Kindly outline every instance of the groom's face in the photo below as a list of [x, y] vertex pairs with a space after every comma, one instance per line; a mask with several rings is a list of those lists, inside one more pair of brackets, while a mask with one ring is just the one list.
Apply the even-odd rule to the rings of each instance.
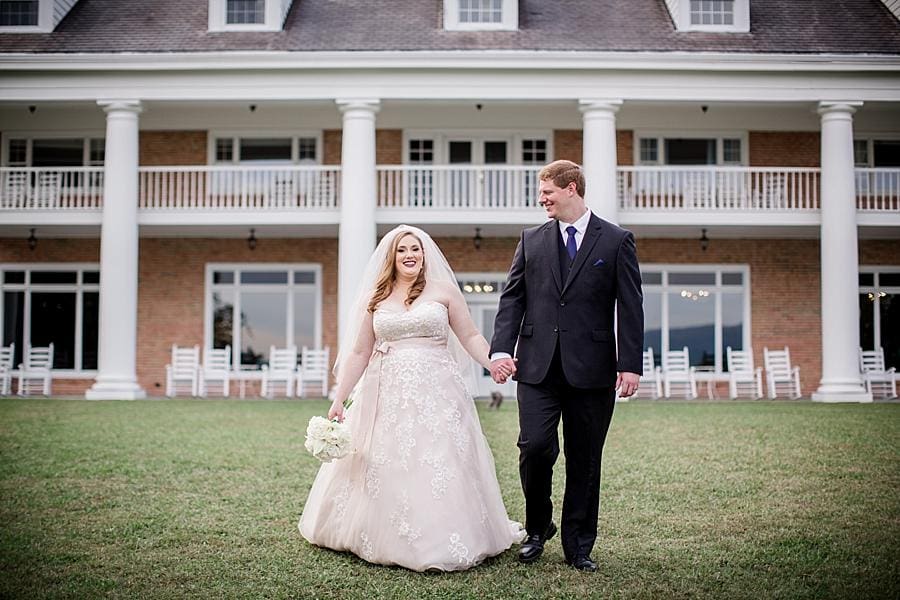
[[541, 180], [539, 186], [539, 202], [545, 210], [548, 217], [552, 219], [559, 219], [568, 222], [573, 222], [569, 220], [570, 215], [578, 208], [578, 198], [574, 189], [576, 184], [572, 183], [563, 189], [557, 186], [549, 179], [547, 180]]

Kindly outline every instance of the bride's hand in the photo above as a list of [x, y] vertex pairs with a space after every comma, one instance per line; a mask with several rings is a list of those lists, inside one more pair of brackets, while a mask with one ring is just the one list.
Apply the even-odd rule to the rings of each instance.
[[343, 403], [334, 400], [328, 412], [327, 417], [330, 420], [336, 419], [340, 422], [343, 422], [344, 418], [344, 408]]

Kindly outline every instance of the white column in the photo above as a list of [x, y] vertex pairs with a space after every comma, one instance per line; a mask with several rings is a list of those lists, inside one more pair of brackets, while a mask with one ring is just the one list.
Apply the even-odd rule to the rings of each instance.
[[616, 178], [617, 157], [615, 115], [622, 104], [622, 100], [603, 100], [592, 99], [579, 101], [579, 107], [583, 115], [583, 167], [586, 180], [586, 204], [597, 215], [613, 223], [618, 223], [618, 204]]
[[101, 241], [99, 329], [99, 372], [95, 383], [86, 393], [87, 399], [134, 399], [146, 397], [145, 391], [137, 384], [136, 371], [137, 293], [138, 283], [138, 233], [137, 214], [138, 192], [138, 116], [142, 109], [139, 100], [97, 102], [107, 114], [104, 179], [104, 190]]
[[[381, 106], [377, 99], [338, 99], [337, 104], [343, 115], [340, 225], [339, 230], [339, 273], [338, 286], [339, 340], [342, 340], [348, 319], [348, 312], [367, 262], [375, 247], [376, 235], [375, 217], [376, 197], [375, 116]], [[342, 352], [348, 349], [338, 348]]]
[[852, 116], [860, 102], [821, 102], [818, 111], [821, 116], [821, 251], [822, 377], [819, 388], [812, 396], [813, 401], [828, 402], [872, 402], [872, 397], [865, 389], [859, 373], [858, 361], [859, 333], [857, 220], [855, 201], [855, 189]]

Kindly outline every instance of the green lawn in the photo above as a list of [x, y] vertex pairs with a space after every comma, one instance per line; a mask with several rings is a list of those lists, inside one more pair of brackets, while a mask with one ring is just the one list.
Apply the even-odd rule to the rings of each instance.
[[[617, 407], [605, 452], [600, 534], [594, 555], [602, 567], [597, 574], [581, 574], [564, 566], [558, 537], [551, 541], [543, 558], [533, 566], [518, 565], [514, 549], [466, 573], [422, 574], [369, 565], [352, 556], [311, 547], [298, 535], [296, 523], [318, 464], [302, 448], [307, 419], [326, 410], [325, 402], [201, 401], [92, 402], [67, 400], [3, 399], [0, 408], [0, 597], [422, 598], [819, 598], [900, 597], [900, 404], [834, 406], [792, 402], [718, 403], [631, 402]], [[515, 404], [507, 401], [500, 412], [481, 411], [484, 428], [495, 453], [500, 483], [512, 519], [524, 515], [517, 471]], [[555, 479], [559, 500], [562, 476]]]

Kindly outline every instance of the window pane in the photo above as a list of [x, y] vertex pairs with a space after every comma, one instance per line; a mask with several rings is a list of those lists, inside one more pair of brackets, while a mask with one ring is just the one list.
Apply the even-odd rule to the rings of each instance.
[[900, 287], [900, 273], [879, 273], [879, 287]]
[[14, 292], [4, 292], [3, 319], [3, 345], [7, 346], [15, 342], [15, 350], [14, 365], [19, 365], [22, 361], [22, 356], [24, 345], [23, 340], [25, 295], [24, 291], [16, 291]]
[[673, 285], [715, 285], [715, 273], [669, 273], [669, 283]]
[[645, 291], [643, 307], [644, 309], [644, 351], [651, 347], [654, 352], [654, 361], [656, 365], [661, 365], [662, 340], [662, 293], [654, 291]]
[[507, 162], [507, 146], [506, 142], [490, 141], [484, 143], [484, 160], [485, 164], [503, 164]]
[[16, 1], [6, 1], [0, 2], [0, 26], [36, 26], [38, 23], [38, 12], [39, 0], [20, 0]]
[[230, 284], [234, 283], [234, 275], [233, 271], [215, 271], [213, 275], [213, 284]]
[[410, 140], [409, 145], [409, 162], [418, 164], [429, 163], [433, 162], [434, 157], [433, 152], [433, 140], [427, 139], [421, 139], [419, 140]]
[[865, 350], [873, 350], [875, 345], [874, 342], [874, 295], [870, 297], [866, 292], [859, 295], [860, 319], [860, 347]]
[[316, 138], [298, 138], [298, 159], [301, 161], [316, 162]]
[[286, 316], [287, 303], [286, 292], [241, 292], [241, 364], [248, 365], [259, 365], [268, 361], [269, 346], [286, 347], [286, 335], [287, 331]]
[[272, 139], [261, 138], [255, 139], [249, 138], [240, 140], [240, 163], [246, 163], [269, 164], [291, 164], [291, 138], [270, 138]]
[[4, 274], [4, 283], [11, 284], [23, 284], [25, 281], [25, 275], [24, 271], [5, 271]]
[[715, 366], [715, 303], [712, 296], [700, 294], [702, 290], [684, 291], [679, 293], [669, 292], [669, 349], [676, 350], [688, 346], [692, 366]]
[[244, 271], [240, 273], [240, 280], [242, 284], [287, 284], [288, 271]]
[[27, 166], [27, 140], [23, 139], [11, 139], [9, 143], [9, 149], [8, 162], [9, 166]]
[[75, 284], [77, 281], [77, 273], [73, 271], [31, 271], [31, 284]]
[[294, 276], [294, 284], [314, 284], [316, 281], [316, 273], [313, 271], [295, 271]]
[[527, 139], [523, 141], [523, 157], [522, 155], [523, 164], [544, 164], [547, 160], [547, 144], [546, 140], [540, 139]]
[[305, 346], [312, 348], [318, 347], [315, 335], [316, 317], [317, 290], [314, 288], [300, 288], [294, 290], [294, 344], [297, 346], [298, 350]]
[[213, 348], [221, 349], [228, 345], [234, 346], [232, 342], [233, 332], [233, 293], [229, 290], [223, 290], [213, 293]]
[[723, 359], [723, 366], [724, 370], [728, 371], [726, 348], [730, 346], [733, 350], [743, 350], [743, 335], [744, 297], [743, 293], [722, 293], [722, 346], [721, 351]]
[[83, 297], [82, 332], [82, 363], [81, 368], [88, 370], [98, 369], [98, 344], [99, 322], [99, 292], [84, 292]]
[[672, 138], [665, 140], [666, 164], [673, 165], [707, 165], [716, 163], [716, 139], [686, 139]]
[[741, 139], [723, 139], [723, 162], [735, 164], [741, 162]]
[[87, 271], [83, 273], [83, 282], [86, 284], [99, 284], [99, 271]]
[[642, 138], [640, 141], [640, 162], [645, 163], [656, 163], [658, 160], [658, 146], [657, 139], [653, 138]]
[[854, 162], [857, 167], [868, 167], [868, 142], [865, 140], [854, 140], [853, 144], [854, 154]]
[[216, 162], [229, 162], [233, 161], [233, 139], [216, 139]]
[[75, 344], [76, 296], [74, 292], [69, 293], [35, 292], [31, 294], [31, 312], [30, 321], [32, 346], [45, 346], [54, 343], [54, 356], [53, 367], [59, 369], [75, 369]]
[[873, 143], [873, 158], [875, 167], [896, 167], [900, 166], [900, 140], [875, 140]]
[[92, 166], [101, 166], [104, 164], [105, 156], [105, 139], [90, 139], [90, 151], [89, 164]]
[[900, 368], [900, 294], [887, 294], [879, 298], [880, 310], [880, 329], [881, 345], [884, 350], [887, 369], [891, 367]]
[[722, 285], [742, 285], [743, 281], [743, 273], [722, 273]]
[[227, 0], [226, 19], [226, 24], [263, 24], [265, 21], [265, 0]]
[[472, 163], [472, 143], [468, 141], [451, 141], [449, 144], [449, 161], [451, 164], [458, 163]]
[[82, 139], [38, 139], [33, 141], [32, 148], [32, 166], [38, 167], [47, 166], [84, 166], [84, 143]]
[[642, 282], [643, 285], [660, 285], [662, 282], [662, 273], [658, 272], [647, 272], [641, 274]]

